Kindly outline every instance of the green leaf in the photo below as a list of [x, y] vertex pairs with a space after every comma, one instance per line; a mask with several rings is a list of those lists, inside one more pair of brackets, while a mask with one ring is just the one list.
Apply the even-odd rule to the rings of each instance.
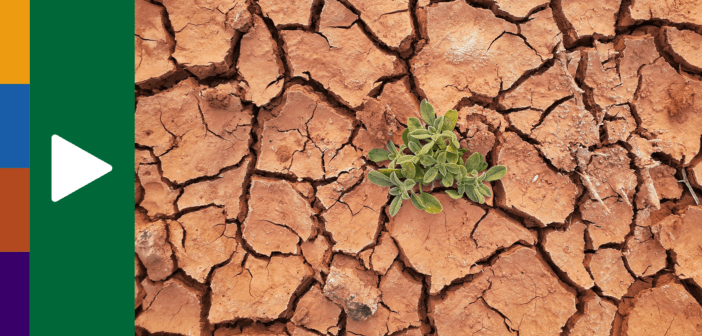
[[465, 166], [461, 165], [460, 167], [459, 165], [460, 171], [460, 175], [464, 177], [467, 177], [468, 173], [468, 172]]
[[442, 152], [438, 154], [437, 159], [438, 163], [442, 164], [447, 162], [446, 159], [446, 153], [447, 152], [443, 151]]
[[488, 168], [488, 163], [484, 161], [483, 161], [477, 170], [479, 172], [481, 172]]
[[386, 145], [387, 148], [390, 153], [394, 154], [398, 154], [398, 150], [397, 150], [396, 146], [392, 140], [389, 140]]
[[408, 147], [412, 152], [416, 154], [420, 151], [421, 151], [421, 146], [416, 143], [417, 142], [409, 142]]
[[431, 183], [436, 177], [438, 173], [438, 169], [435, 165], [434, 167], [431, 167], [430, 169], [426, 171], [424, 176], [423, 181], [426, 184]]
[[446, 166], [447, 165], [439, 163], [441, 164], [438, 164], [439, 171], [442, 176], [446, 176], [447, 172]]
[[447, 169], [453, 174], [456, 175], [460, 174], [460, 166], [454, 163], [450, 163], [446, 165]]
[[405, 200], [410, 199], [410, 195], [407, 190], [402, 190], [401, 195], [402, 199]]
[[415, 157], [414, 155], [404, 155], [397, 159], [396, 163], [401, 165], [405, 163], [412, 162]]
[[434, 141], [431, 141], [424, 145], [418, 154], [422, 155], [424, 154], [428, 154], [431, 150], [435, 143]]
[[392, 172], [394, 172], [399, 175], [397, 176], [401, 175], [401, 170], [399, 169], [382, 168], [378, 171], [389, 178]]
[[420, 157], [420, 163], [426, 166], [433, 165], [437, 163], [436, 159], [428, 155], [423, 155], [421, 156]]
[[416, 171], [414, 163], [408, 162], [406, 163], [401, 164], [402, 168], [401, 172], [404, 177], [408, 179], [414, 179]]
[[392, 172], [390, 176], [390, 181], [394, 184], [392, 185], [399, 186], [404, 186], [397, 176], [396, 173]]
[[466, 190], [466, 186], [462, 185], [459, 185], [457, 189], [458, 189], [458, 194], [462, 195], [464, 194]]
[[442, 116], [441, 116], [437, 118], [434, 124], [434, 126], [438, 132], [442, 132], [441, 131], [445, 122], [445, 118]]
[[430, 133], [427, 130], [423, 129], [419, 129], [417, 130], [412, 131], [408, 134], [413, 138], [422, 140], [423, 139], [427, 139], [432, 137]]
[[396, 196], [391, 202], [389, 210], [390, 216], [395, 216], [399, 211], [402, 205], [402, 199], [400, 196]]
[[424, 128], [421, 123], [421, 122], [418, 118], [414, 117], [409, 117], [408, 120], [407, 125], [409, 130], [412, 131], [418, 129], [422, 129]]
[[433, 125], [433, 124], [435, 120], [435, 112], [433, 107], [425, 98], [420, 104], [420, 113], [422, 118], [428, 126], [429, 125]]
[[371, 149], [369, 152], [368, 156], [371, 161], [378, 162], [389, 160], [388, 156], [389, 156], [390, 153], [384, 149], [380, 148], [375, 148], [377, 149]]
[[447, 162], [451, 164], [456, 164], [458, 161], [460, 156], [458, 154], [447, 152]]
[[478, 199], [478, 203], [483, 204], [485, 203], [485, 199], [483, 195], [483, 194], [479, 193], [481, 192], [476, 192], [476, 195]]
[[482, 155], [478, 152], [474, 152], [467, 160], [466, 159], [465, 166], [468, 172], [471, 172], [478, 169], [482, 163], [483, 161]]
[[416, 208], [420, 210], [424, 210], [425, 209], [425, 205], [422, 202], [419, 196], [418, 196], [414, 193], [412, 193], [411, 196], [411, 200], [413, 204]]
[[491, 197], [492, 195], [491, 191], [485, 184], [481, 183], [479, 183], [478, 186], [478, 191], [483, 195], [487, 197]]
[[369, 180], [373, 183], [380, 186], [393, 186], [396, 184], [393, 184], [390, 178], [379, 172], [375, 171], [370, 171], [368, 175]]
[[486, 175], [485, 180], [486, 181], [493, 181], [498, 180], [505, 176], [507, 171], [506, 167], [502, 165], [492, 166], [485, 174]]
[[452, 174], [450, 173], [448, 173], [442, 178], [441, 183], [444, 187], [450, 187], [452, 186], [454, 182], [454, 178]]
[[451, 143], [447, 148], [446, 150], [448, 153], [459, 154], [459, 152], [457, 148]]
[[394, 187], [389, 190], [389, 194], [395, 196], [399, 195], [401, 193], [401, 189], [398, 187]]
[[458, 117], [458, 112], [455, 110], [448, 110], [444, 115], [445, 121], [443, 126], [443, 130], [452, 131], [455, 127], [457, 123]]
[[453, 199], [458, 199], [462, 198], [462, 193], [457, 192], [453, 190], [446, 190], [445, 192]]
[[422, 180], [423, 182], [424, 174], [424, 170], [419, 165], [415, 165], [415, 170], [416, 170], [414, 179], [412, 180], [417, 181], [418, 181], [421, 183]]
[[409, 136], [409, 130], [407, 127], [402, 133], [402, 139], [404, 144], [408, 144], [409, 143], [411, 138]]
[[475, 188], [471, 187], [467, 187], [465, 192], [469, 199], [472, 201], [477, 203], [478, 201], [478, 194]]
[[405, 188], [408, 190], [410, 190], [414, 187], [416, 183], [414, 179], [409, 178], [404, 181]]
[[422, 193], [420, 197], [420, 198], [425, 206], [425, 211], [432, 214], [436, 214], [441, 212], [442, 210], [442, 206], [440, 202], [432, 195], [428, 193]]

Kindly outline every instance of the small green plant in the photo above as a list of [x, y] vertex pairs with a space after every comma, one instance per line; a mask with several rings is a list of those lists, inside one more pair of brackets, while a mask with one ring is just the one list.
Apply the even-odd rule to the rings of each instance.
[[389, 192], [393, 197], [389, 210], [391, 216], [395, 216], [401, 208], [403, 201], [409, 199], [416, 208], [434, 214], [442, 212], [442, 205], [433, 195], [424, 192], [422, 187], [438, 180], [445, 187], [457, 186], [457, 190], [445, 190], [452, 199], [460, 199], [465, 193], [472, 201], [483, 204], [486, 197], [491, 197], [491, 190], [482, 182], [499, 180], [506, 174], [507, 168], [501, 165], [495, 166], [486, 171], [488, 165], [480, 153], [475, 152], [463, 163], [462, 156], [468, 150], [461, 148], [454, 130], [458, 117], [457, 110], [449, 110], [442, 116], [437, 117], [432, 105], [425, 98], [420, 105], [420, 114], [425, 124], [417, 118], [409, 117], [407, 123], [408, 127], [402, 133], [403, 144], [399, 148], [390, 140], [387, 144], [387, 149], [377, 148], [369, 152], [369, 159], [375, 162], [390, 161], [387, 168], [369, 172], [369, 180], [377, 185], [391, 187]]

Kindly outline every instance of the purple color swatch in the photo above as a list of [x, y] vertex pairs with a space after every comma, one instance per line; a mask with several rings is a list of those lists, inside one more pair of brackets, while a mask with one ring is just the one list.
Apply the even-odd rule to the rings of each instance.
[[30, 312], [29, 307], [29, 270], [30, 256], [29, 252], [0, 252], [0, 335], [29, 336], [29, 316]]

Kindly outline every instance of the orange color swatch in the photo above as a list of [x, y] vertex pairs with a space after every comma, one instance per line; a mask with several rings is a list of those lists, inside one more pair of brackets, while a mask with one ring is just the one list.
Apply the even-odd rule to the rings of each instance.
[[0, 84], [29, 84], [29, 52], [30, 48], [29, 31], [29, 19], [30, 5], [29, 0], [13, 0], [9, 1], [3, 1], [0, 7], [0, 47], [0, 64], [2, 64], [2, 71], [0, 71]]
[[29, 252], [29, 184], [30, 170], [27, 168], [0, 168], [0, 214], [3, 214], [0, 218], [0, 252]]

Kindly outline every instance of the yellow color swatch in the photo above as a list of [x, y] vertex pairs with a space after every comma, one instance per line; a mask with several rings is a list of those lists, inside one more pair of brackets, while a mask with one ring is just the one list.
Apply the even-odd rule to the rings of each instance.
[[0, 84], [29, 84], [29, 56], [30, 46], [29, 41], [29, 17], [30, 7], [29, 0], [9, 0], [0, 2], [0, 51]]

